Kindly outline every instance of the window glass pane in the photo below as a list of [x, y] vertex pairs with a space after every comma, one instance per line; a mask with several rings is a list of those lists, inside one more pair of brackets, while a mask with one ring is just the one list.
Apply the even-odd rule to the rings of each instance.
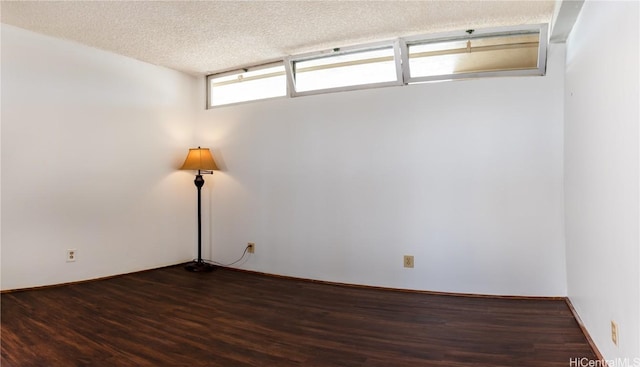
[[410, 77], [419, 77], [478, 72], [536, 69], [538, 60], [539, 37], [538, 33], [497, 36], [466, 40], [444, 41], [408, 45]]
[[393, 46], [379, 49], [355, 52], [333, 56], [327, 56], [301, 61], [294, 61], [293, 66], [294, 70], [296, 91], [300, 92], [341, 87], [396, 81], [397, 80]]
[[286, 96], [286, 79], [284, 65], [280, 65], [272, 67], [255, 70], [217, 77], [213, 76], [209, 79], [210, 106], [218, 106], [227, 104], [282, 96]]

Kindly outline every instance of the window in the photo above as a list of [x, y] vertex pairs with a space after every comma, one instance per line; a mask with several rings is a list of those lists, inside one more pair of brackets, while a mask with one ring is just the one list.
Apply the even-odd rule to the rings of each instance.
[[208, 107], [212, 107], [235, 103], [269, 98], [287, 96], [285, 70], [282, 63], [278, 63], [255, 68], [208, 76]]
[[498, 76], [545, 75], [548, 24], [542, 24], [485, 30], [468, 30], [436, 35], [401, 38], [394, 40], [287, 57], [284, 61], [257, 67], [207, 76], [208, 92], [208, 108], [241, 102], [284, 96], [295, 97], [304, 95], [416, 83], [433, 81]]
[[425, 39], [406, 40], [407, 51], [404, 61], [408, 65], [407, 82], [414, 82], [498, 75], [544, 75], [545, 71], [546, 51], [546, 27], [537, 26], [530, 29], [521, 29], [517, 31], [494, 33], [487, 33], [467, 31], [468, 35], [453, 38]]
[[398, 84], [401, 79], [397, 62], [395, 45], [390, 42], [383, 46], [375, 46], [361, 47], [357, 49], [336, 49], [328, 53], [316, 54], [291, 58], [287, 61], [293, 83], [293, 95], [299, 95], [311, 91], [334, 91], [354, 89], [360, 89], [364, 85], [368, 87]]

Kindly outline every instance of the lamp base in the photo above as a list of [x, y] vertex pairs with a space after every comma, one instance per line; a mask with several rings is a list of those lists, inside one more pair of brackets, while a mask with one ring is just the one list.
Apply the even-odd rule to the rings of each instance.
[[210, 272], [216, 269], [217, 268], [216, 266], [202, 261], [198, 262], [199, 261], [193, 261], [184, 266], [187, 271], [196, 272]]

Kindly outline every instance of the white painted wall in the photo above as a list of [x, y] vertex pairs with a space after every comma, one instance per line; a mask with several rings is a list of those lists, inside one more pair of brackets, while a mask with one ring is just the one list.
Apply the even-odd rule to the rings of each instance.
[[[494, 294], [564, 296], [566, 292], [562, 181], [564, 46], [555, 46], [550, 49], [548, 76], [490, 79], [419, 85], [256, 102], [204, 111], [198, 129], [203, 146], [211, 146], [225, 171], [212, 176], [207, 187], [212, 215], [206, 246], [217, 261], [228, 263], [238, 258], [248, 241], [256, 242], [256, 253], [238, 267], [270, 273], [339, 282], [425, 290]], [[415, 255], [415, 269], [403, 269], [402, 256]]]
[[[200, 104], [197, 91], [202, 86], [200, 81], [184, 74], [73, 43], [2, 25], [1, 31], [2, 113], [1, 161], [2, 165], [2, 290], [81, 280], [173, 264], [192, 259], [195, 247], [195, 192], [192, 174], [176, 171], [193, 141], [194, 116]], [[67, 248], [78, 249], [78, 260], [74, 263], [65, 263]]]
[[[567, 42], [565, 133], [565, 179], [568, 294], [589, 332], [606, 359], [639, 357], [634, 363], [640, 363], [640, 315], [639, 192], [639, 73], [639, 3], [586, 1]], [[613, 345], [610, 335], [610, 320], [618, 321], [619, 328], [619, 348]]]
[[[248, 241], [257, 242], [257, 253], [238, 266], [259, 271], [340, 282], [415, 289], [493, 294], [566, 295], [563, 231], [562, 162], [564, 49], [552, 46], [547, 77], [504, 78], [421, 85], [258, 102], [203, 111], [201, 83], [186, 75], [79, 45], [3, 26], [2, 43], [2, 289], [7, 289], [87, 279], [186, 261], [194, 255], [195, 232], [193, 175], [175, 171], [190, 145], [211, 146], [223, 171], [205, 178], [205, 256], [224, 263], [237, 259]], [[66, 248], [78, 248], [79, 261], [70, 264], [63, 261]], [[414, 270], [401, 268], [404, 254], [416, 256]], [[197, 139], [193, 136], [193, 118], [198, 118]], [[15, 155], [27, 145], [33, 147], [29, 152]], [[25, 263], [36, 265], [41, 271], [33, 272]]]

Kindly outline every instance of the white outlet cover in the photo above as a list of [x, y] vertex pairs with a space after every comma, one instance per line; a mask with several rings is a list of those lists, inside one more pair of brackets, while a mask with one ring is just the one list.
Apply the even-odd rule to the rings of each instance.
[[77, 250], [73, 249], [68, 249], [67, 252], [66, 261], [69, 262], [75, 262], [77, 258]]

